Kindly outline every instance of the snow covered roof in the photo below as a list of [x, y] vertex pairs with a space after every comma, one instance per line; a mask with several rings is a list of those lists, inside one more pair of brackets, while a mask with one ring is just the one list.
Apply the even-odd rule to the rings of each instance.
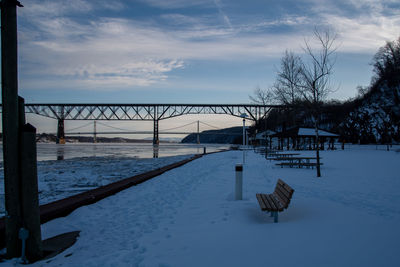
[[256, 135], [256, 139], [265, 139], [266, 136], [270, 136], [275, 134], [276, 132], [269, 130], [261, 132], [257, 134]]
[[[299, 128], [298, 132], [298, 136], [315, 136], [315, 129], [313, 128]], [[318, 130], [318, 134], [319, 136], [330, 137], [339, 137], [339, 135], [331, 133], [326, 131], [320, 130]]]
[[[315, 129], [313, 128], [302, 128], [298, 127], [300, 128], [292, 128], [285, 131], [283, 132], [277, 133], [273, 136], [284, 137], [293, 137], [298, 136], [307, 137], [311, 137], [315, 136]], [[331, 133], [326, 131], [320, 130], [318, 130], [318, 133], [320, 137], [339, 137], [339, 135]]]

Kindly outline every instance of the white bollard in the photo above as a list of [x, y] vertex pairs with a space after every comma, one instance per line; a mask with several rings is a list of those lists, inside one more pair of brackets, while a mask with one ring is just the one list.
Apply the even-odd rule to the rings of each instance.
[[235, 192], [235, 200], [242, 200], [242, 196], [243, 172], [243, 165], [241, 164], [236, 164], [235, 168], [236, 174]]

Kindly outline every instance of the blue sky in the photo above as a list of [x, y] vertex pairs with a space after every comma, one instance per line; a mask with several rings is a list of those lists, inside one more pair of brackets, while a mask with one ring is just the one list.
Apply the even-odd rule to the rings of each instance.
[[330, 98], [345, 99], [355, 96], [357, 85], [368, 85], [372, 75], [370, 63], [373, 55], [386, 41], [396, 39], [400, 34], [400, 2], [390, 0], [377, 1], [369, 0], [226, 1], [222, 0], [135, 0], [119, 1], [57, 0], [47, 1], [32, 0], [23, 2], [25, 8], [18, 8], [19, 38], [19, 91], [28, 103], [49, 102], [67, 102], [162, 103], [249, 103], [249, 96], [257, 86], [265, 89], [274, 82], [279, 61], [286, 49], [302, 55], [305, 40], [311, 40], [314, 27], [329, 28], [337, 33], [338, 52], [333, 81], [338, 89]]

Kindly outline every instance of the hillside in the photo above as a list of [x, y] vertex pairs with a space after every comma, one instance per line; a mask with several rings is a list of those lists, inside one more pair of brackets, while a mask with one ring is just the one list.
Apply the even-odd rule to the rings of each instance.
[[[96, 139], [98, 143], [150, 143], [153, 141], [149, 140], [144, 140], [132, 139], [116, 137], [97, 137]], [[66, 136], [66, 138], [65, 139], [67, 143], [93, 143], [93, 137], [91, 136]], [[43, 134], [38, 134], [36, 139], [38, 143], [55, 143], [56, 141], [56, 136], [52, 134], [41, 133]]]
[[390, 87], [385, 83], [378, 83], [361, 99], [358, 101], [359, 103], [348, 115], [345, 119], [339, 126], [343, 135], [347, 137], [349, 141], [353, 142], [368, 143], [375, 143], [373, 142], [385, 143], [400, 142], [400, 103], [399, 99], [400, 91], [400, 84], [394, 87]]
[[[350, 100], [343, 102], [332, 102], [324, 104], [321, 108], [320, 117], [320, 129], [340, 134], [342, 138], [347, 142], [364, 144], [373, 143], [400, 143], [400, 103], [399, 99], [400, 91], [400, 84], [395, 87], [390, 87], [383, 83], [376, 83], [364, 94], [355, 99]], [[304, 106], [300, 105], [290, 110], [273, 110], [270, 114], [267, 121], [260, 122], [255, 129], [262, 131], [266, 128], [272, 130], [280, 132], [283, 129], [289, 129], [296, 126], [307, 127], [314, 127], [311, 115]]]
[[[231, 144], [240, 144], [242, 141], [242, 134], [243, 128], [241, 127], [230, 127], [232, 128], [228, 128], [219, 130], [212, 130], [204, 131], [199, 134], [200, 136], [200, 143], [208, 143]], [[197, 134], [194, 133], [187, 136], [183, 139], [182, 139], [181, 143], [197, 143]]]

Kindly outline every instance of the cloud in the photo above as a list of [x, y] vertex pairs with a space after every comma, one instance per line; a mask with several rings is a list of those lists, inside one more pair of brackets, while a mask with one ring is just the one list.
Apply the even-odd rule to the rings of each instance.
[[233, 28], [231, 22], [229, 18], [223, 10], [222, 7], [221, 1], [219, 0], [214, 0], [214, 2], [217, 8], [220, 15], [223, 19], [226, 25], [231, 29]]
[[[101, 88], [108, 90], [112, 88], [129, 89], [162, 83], [168, 80], [170, 73], [184, 68], [191, 60], [216, 61], [220, 60], [241, 62], [266, 60], [280, 57], [286, 49], [301, 53], [301, 46], [305, 37], [311, 36], [314, 25], [323, 25], [333, 27], [339, 35], [340, 51], [344, 52], [373, 54], [385, 41], [397, 38], [400, 26], [400, 13], [393, 12], [389, 15], [386, 7], [373, 1], [352, 0], [345, 5], [351, 5], [355, 10], [363, 9], [352, 16], [343, 11], [340, 4], [326, 0], [321, 4], [319, 0], [305, 0], [312, 3], [314, 16], [307, 14], [282, 14], [274, 18], [257, 17], [238, 20], [238, 15], [230, 9], [230, 18], [224, 13], [221, 1], [191, 1], [175, 0], [171, 1], [145, 0], [147, 4], [168, 10], [159, 16], [153, 16], [147, 19], [130, 17], [107, 17], [96, 15], [99, 10], [120, 10], [127, 4], [116, 0], [111, 7], [108, 1], [95, 1], [73, 0], [67, 1], [32, 1], [19, 13], [22, 20], [20, 28], [20, 50], [22, 62], [21, 67], [23, 77], [45, 77], [50, 80], [68, 81], [72, 88], [78, 83], [80, 88], [97, 89]], [[187, 15], [176, 12], [169, 13], [170, 9], [192, 6], [209, 5], [213, 9], [217, 8], [219, 16], [215, 16], [216, 12]], [[235, 25], [232, 27], [231, 18], [235, 18]], [[221, 15], [224, 21], [221, 25]]]
[[211, 1], [207, 0], [193, 0], [189, 1], [185, 0], [167, 0], [169, 1], [163, 0], [139, 0], [142, 2], [154, 7], [166, 9], [175, 9], [191, 7], [196, 6], [209, 6]]
[[390, 18], [382, 16], [370, 17], [372, 16], [363, 16], [357, 19], [342, 17], [331, 15], [326, 15], [325, 18], [332, 26], [339, 35], [339, 39], [342, 43], [339, 50], [344, 52], [373, 53], [387, 41], [394, 40], [399, 35], [400, 21], [400, 16], [392, 17]]
[[[108, 89], [112, 86], [120, 88], [131, 88], [137, 86], [147, 86], [167, 81], [169, 72], [184, 68], [186, 60], [223, 60], [259, 58], [281, 49], [276, 42], [260, 36], [243, 39], [231, 30], [221, 27], [211, 27], [193, 21], [193, 28], [178, 30], [168, 30], [133, 20], [104, 18], [88, 23], [80, 23], [66, 17], [48, 18], [32, 19], [38, 29], [38, 36], [22, 31], [22, 38], [21, 53], [23, 60], [22, 74], [33, 76], [45, 76], [56, 79], [71, 81], [78, 81], [83, 85], [96, 85], [87, 88], [97, 88], [101, 86]], [[35, 62], [41, 68], [32, 68]]]

